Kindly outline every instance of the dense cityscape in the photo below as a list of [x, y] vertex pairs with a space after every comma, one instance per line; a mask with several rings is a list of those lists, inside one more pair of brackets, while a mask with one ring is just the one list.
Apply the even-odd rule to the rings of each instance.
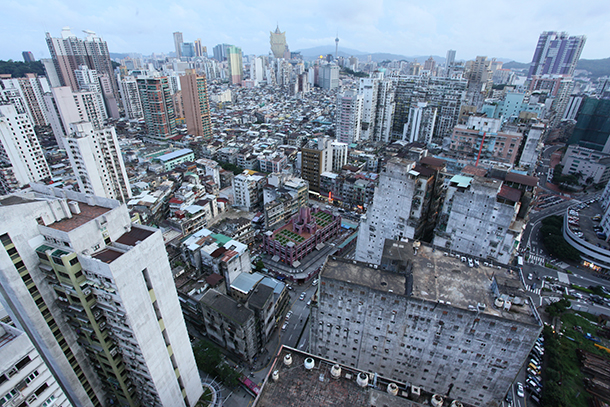
[[339, 34], [323, 55], [289, 49], [290, 33], [270, 26], [267, 55], [244, 54], [239, 45], [221, 43], [210, 48], [175, 31], [171, 53], [114, 53], [96, 32], [86, 29], [80, 37], [68, 27], [44, 34], [50, 57], [37, 60], [31, 51], [23, 51], [23, 62], [0, 62], [0, 406], [190, 406], [394, 406], [403, 407], [608, 406], [610, 399], [610, 75], [592, 73], [578, 65], [588, 37], [547, 30], [531, 40], [532, 63], [522, 64], [485, 56], [462, 60], [458, 49], [421, 59], [345, 54]]

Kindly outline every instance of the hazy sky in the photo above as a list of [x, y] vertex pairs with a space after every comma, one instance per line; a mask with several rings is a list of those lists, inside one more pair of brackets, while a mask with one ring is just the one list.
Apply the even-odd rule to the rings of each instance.
[[458, 59], [472, 59], [479, 55], [512, 59], [522, 62], [530, 62], [541, 31], [567, 31], [571, 35], [586, 35], [588, 39], [581, 58], [593, 59], [610, 57], [610, 4], [608, 0], [376, 0], [183, 0], [176, 2], [169, 0], [132, 1], [128, 0], [3, 0], [2, 12], [0, 59], [22, 60], [21, 51], [30, 50], [36, 58], [49, 57], [44, 35], [46, 31], [59, 38], [62, 26], [70, 26], [74, 34], [84, 38], [83, 29], [93, 30], [106, 40], [111, 52], [138, 52], [144, 54], [174, 51], [172, 32], [183, 31], [185, 43], [200, 38], [210, 54], [217, 43], [230, 43], [242, 47], [244, 54], [269, 54], [269, 31], [275, 29], [277, 22], [286, 35], [291, 51], [322, 45], [333, 45], [338, 30], [341, 46], [367, 52], [387, 52], [405, 55], [445, 55], [448, 49], [456, 49]]

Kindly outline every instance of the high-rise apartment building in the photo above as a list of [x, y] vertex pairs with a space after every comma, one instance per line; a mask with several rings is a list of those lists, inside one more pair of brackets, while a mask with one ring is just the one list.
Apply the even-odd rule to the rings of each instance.
[[[498, 179], [488, 178], [463, 174], [453, 176], [449, 181], [443, 207], [440, 212], [439, 223], [436, 229], [433, 242], [435, 246], [444, 248], [483, 259], [491, 259], [502, 264], [509, 264], [514, 257], [516, 248], [518, 247], [525, 223], [522, 217], [518, 217], [522, 204], [521, 199], [524, 194], [520, 189], [509, 186], [509, 183]], [[534, 187], [537, 180], [533, 177], [521, 176], [517, 175], [534, 181]]]
[[167, 77], [153, 77], [151, 78], [138, 78], [137, 82], [145, 120], [148, 136], [154, 139], [161, 140], [165, 140], [177, 135], [173, 102], [170, 92], [169, 82]]
[[335, 113], [335, 128], [337, 140], [340, 142], [349, 144], [359, 142], [361, 133], [361, 121], [363, 106], [363, 95], [359, 94], [355, 91], [350, 90], [337, 95], [337, 103]]
[[242, 53], [241, 48], [234, 46], [229, 46], [226, 51], [227, 55], [229, 74], [229, 79], [231, 84], [241, 84], [243, 79], [243, 70]]
[[137, 120], [143, 118], [144, 116], [142, 105], [136, 79], [132, 77], [124, 77], [119, 82], [119, 87], [121, 98], [125, 113], [128, 119], [133, 120]]
[[374, 132], [375, 126], [376, 113], [378, 102], [379, 78], [361, 78], [359, 85], [358, 94], [362, 96], [361, 126], [360, 139], [365, 140], [372, 140]]
[[28, 63], [29, 62], [35, 62], [36, 60], [32, 52], [30, 51], [23, 51], [22, 54], [22, 56], [24, 60], [24, 62]]
[[110, 79], [110, 83], [115, 100], [119, 100], [118, 87], [108, 49], [106, 42], [92, 31], [84, 30], [87, 36], [84, 40], [78, 38], [71, 32], [69, 27], [64, 27], [61, 34], [61, 38], [54, 38], [48, 33], [46, 33], [46, 40], [53, 63], [53, 65], [45, 64], [47, 71], [51, 68], [54, 72], [49, 73], [50, 78], [57, 75], [61, 86], [70, 86], [74, 92], [79, 89], [77, 80], [74, 71], [78, 69], [81, 65], [85, 65], [92, 69], [97, 71], [100, 76], [105, 75]]
[[182, 54], [182, 50], [183, 36], [182, 32], [174, 32], [173, 35], [176, 56], [177, 58], [181, 58]]
[[194, 41], [194, 47], [195, 57], [200, 57], [204, 56], [207, 57], [207, 48], [201, 44], [201, 39], [199, 38]]
[[5, 323], [0, 323], [0, 395], [4, 406], [23, 406], [42, 407], [55, 406], [68, 407], [72, 405], [55, 379], [47, 365], [25, 333], [21, 330]]
[[64, 141], [64, 145], [69, 158], [81, 192], [117, 200], [126, 203], [132, 195], [130, 186], [120, 148], [114, 127], [108, 127], [94, 130], [93, 126], [88, 122], [70, 123], [70, 131]]
[[209, 140], [212, 136], [212, 127], [211, 123], [209, 102], [207, 82], [205, 75], [188, 74], [180, 77], [180, 81], [182, 92], [182, 99], [188, 132], [193, 135], [203, 137]]
[[319, 71], [319, 86], [325, 89], [330, 90], [337, 88], [339, 85], [339, 74], [340, 70], [339, 66], [335, 65], [328, 64], [321, 67]]
[[395, 86], [395, 108], [393, 124], [391, 135], [392, 139], [402, 139], [409, 116], [409, 108], [416, 107], [418, 102], [426, 102], [431, 109], [437, 108], [437, 117], [431, 142], [441, 144], [443, 139], [451, 134], [455, 125], [457, 124], [461, 106], [466, 97], [467, 81], [463, 79], [456, 79], [439, 77], [419, 76], [401, 76], [392, 76]]
[[44, 97], [44, 93], [50, 90], [49, 84], [46, 78], [37, 76], [36, 74], [26, 73], [23, 78], [17, 78], [3, 79], [2, 84], [4, 89], [0, 89], [0, 96], [15, 105], [19, 113], [26, 113], [34, 125], [39, 126], [44, 126], [49, 124], [46, 112]]
[[0, 196], [34, 181], [50, 178], [51, 174], [42, 149], [31, 122], [26, 114], [19, 114], [13, 105], [0, 105], [0, 161], [2, 169], [0, 173]]
[[528, 79], [535, 75], [553, 74], [574, 76], [573, 74], [585, 44], [586, 40], [586, 36], [568, 36], [568, 32], [545, 31], [540, 36], [538, 42], [531, 64], [528, 75]]
[[446, 55], [446, 59], [445, 66], [447, 69], [454, 66], [455, 64], [456, 51], [454, 50], [448, 50]]
[[362, 217], [360, 226], [355, 255], [356, 260], [374, 264], [380, 263], [384, 245], [386, 239], [420, 239], [425, 236], [427, 230], [433, 229], [436, 216], [435, 211], [430, 210], [431, 204], [437, 201], [437, 189], [441, 183], [438, 171], [444, 167], [444, 161], [427, 156], [420, 164], [407, 159], [395, 157], [391, 159], [380, 174], [379, 184], [375, 189], [373, 203]]
[[132, 406], [194, 406], [203, 391], [173, 280], [161, 232], [153, 228], [132, 224], [127, 207], [114, 200], [34, 184], [30, 190], [2, 199], [0, 209], [0, 278], [3, 296], [11, 319], [17, 321], [49, 363], [73, 405], [90, 407], [111, 405]]
[[309, 184], [310, 191], [320, 192], [320, 174], [331, 171], [333, 167], [332, 140], [328, 137], [324, 137], [312, 140], [302, 149], [302, 178], [308, 182]]
[[94, 129], [101, 129], [108, 118], [102, 94], [95, 91], [72, 91], [70, 87], [66, 86], [52, 88], [52, 94], [45, 95], [45, 99], [47, 110], [47, 114], [54, 134], [60, 146], [63, 146], [63, 138], [67, 136], [69, 132], [70, 124], [73, 123], [86, 121], [91, 123]]
[[[535, 307], [527, 297], [521, 280], [515, 271], [483, 264], [478, 268], [470, 267], [447, 253], [416, 242], [386, 240], [380, 266], [329, 256], [320, 273], [319, 291], [311, 305], [310, 352], [325, 358], [330, 358], [347, 366], [372, 372], [370, 378], [376, 380], [378, 376], [395, 381], [401, 386], [408, 384], [439, 395], [430, 405], [441, 406], [445, 395], [471, 406], [491, 406], [500, 404], [519, 372], [542, 328], [542, 322]], [[395, 401], [387, 401], [387, 405], [420, 405], [409, 401], [405, 404], [395, 396]]]
[[285, 32], [281, 32], [278, 25], [275, 31], [270, 33], [270, 44], [271, 50], [275, 58], [283, 58], [287, 47]]
[[190, 58], [196, 57], [195, 56], [195, 46], [194, 44], [189, 42], [190, 43], [182, 43], [181, 46], [181, 57]]
[[227, 49], [232, 46], [229, 44], [219, 44], [213, 47], [213, 55], [216, 60], [220, 62], [227, 60], [228, 56]]

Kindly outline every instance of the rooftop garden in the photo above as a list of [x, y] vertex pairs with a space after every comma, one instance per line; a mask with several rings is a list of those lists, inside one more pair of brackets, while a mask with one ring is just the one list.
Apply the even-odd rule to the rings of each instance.
[[296, 233], [293, 232], [287, 229], [283, 229], [275, 235], [274, 240], [279, 241], [282, 245], [286, 245], [289, 242], [294, 242], [297, 244], [301, 243], [306, 240], [305, 239], [305, 238]]
[[326, 227], [328, 224], [332, 222], [332, 215], [329, 214], [325, 212], [319, 211], [320, 212], [312, 213], [313, 217], [315, 217], [317, 225], [321, 227], [322, 228]]

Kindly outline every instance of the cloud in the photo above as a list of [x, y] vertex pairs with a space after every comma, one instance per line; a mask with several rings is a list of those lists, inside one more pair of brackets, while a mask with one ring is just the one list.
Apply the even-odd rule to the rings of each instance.
[[311, 0], [259, 0], [255, 2], [240, 0], [211, 1], [189, 0], [176, 1], [154, 0], [106, 0], [102, 2], [85, 2], [78, 0], [5, 0], [2, 10], [4, 19], [0, 31], [3, 41], [0, 53], [2, 59], [20, 59], [22, 50], [32, 50], [38, 58], [48, 55], [44, 34], [46, 30], [58, 37], [63, 26], [71, 26], [78, 36], [83, 28], [95, 31], [106, 40], [112, 52], [137, 52], [145, 54], [174, 51], [172, 32], [181, 30], [187, 43], [200, 37], [209, 50], [218, 43], [230, 43], [240, 46], [246, 54], [267, 54], [269, 50], [269, 32], [278, 25], [286, 32], [289, 46], [293, 50], [321, 45], [333, 45], [338, 30], [341, 46], [368, 52], [388, 52], [406, 55], [445, 55], [447, 49], [455, 49], [459, 59], [471, 59], [479, 55], [510, 58], [523, 62], [530, 61], [540, 32], [550, 30], [567, 31], [572, 35], [587, 35], [588, 39], [583, 54], [584, 59], [609, 57], [607, 45], [610, 41], [610, 10], [606, 0], [586, 0], [578, 4], [567, 0], [498, 0], [487, 2], [476, 0]]

